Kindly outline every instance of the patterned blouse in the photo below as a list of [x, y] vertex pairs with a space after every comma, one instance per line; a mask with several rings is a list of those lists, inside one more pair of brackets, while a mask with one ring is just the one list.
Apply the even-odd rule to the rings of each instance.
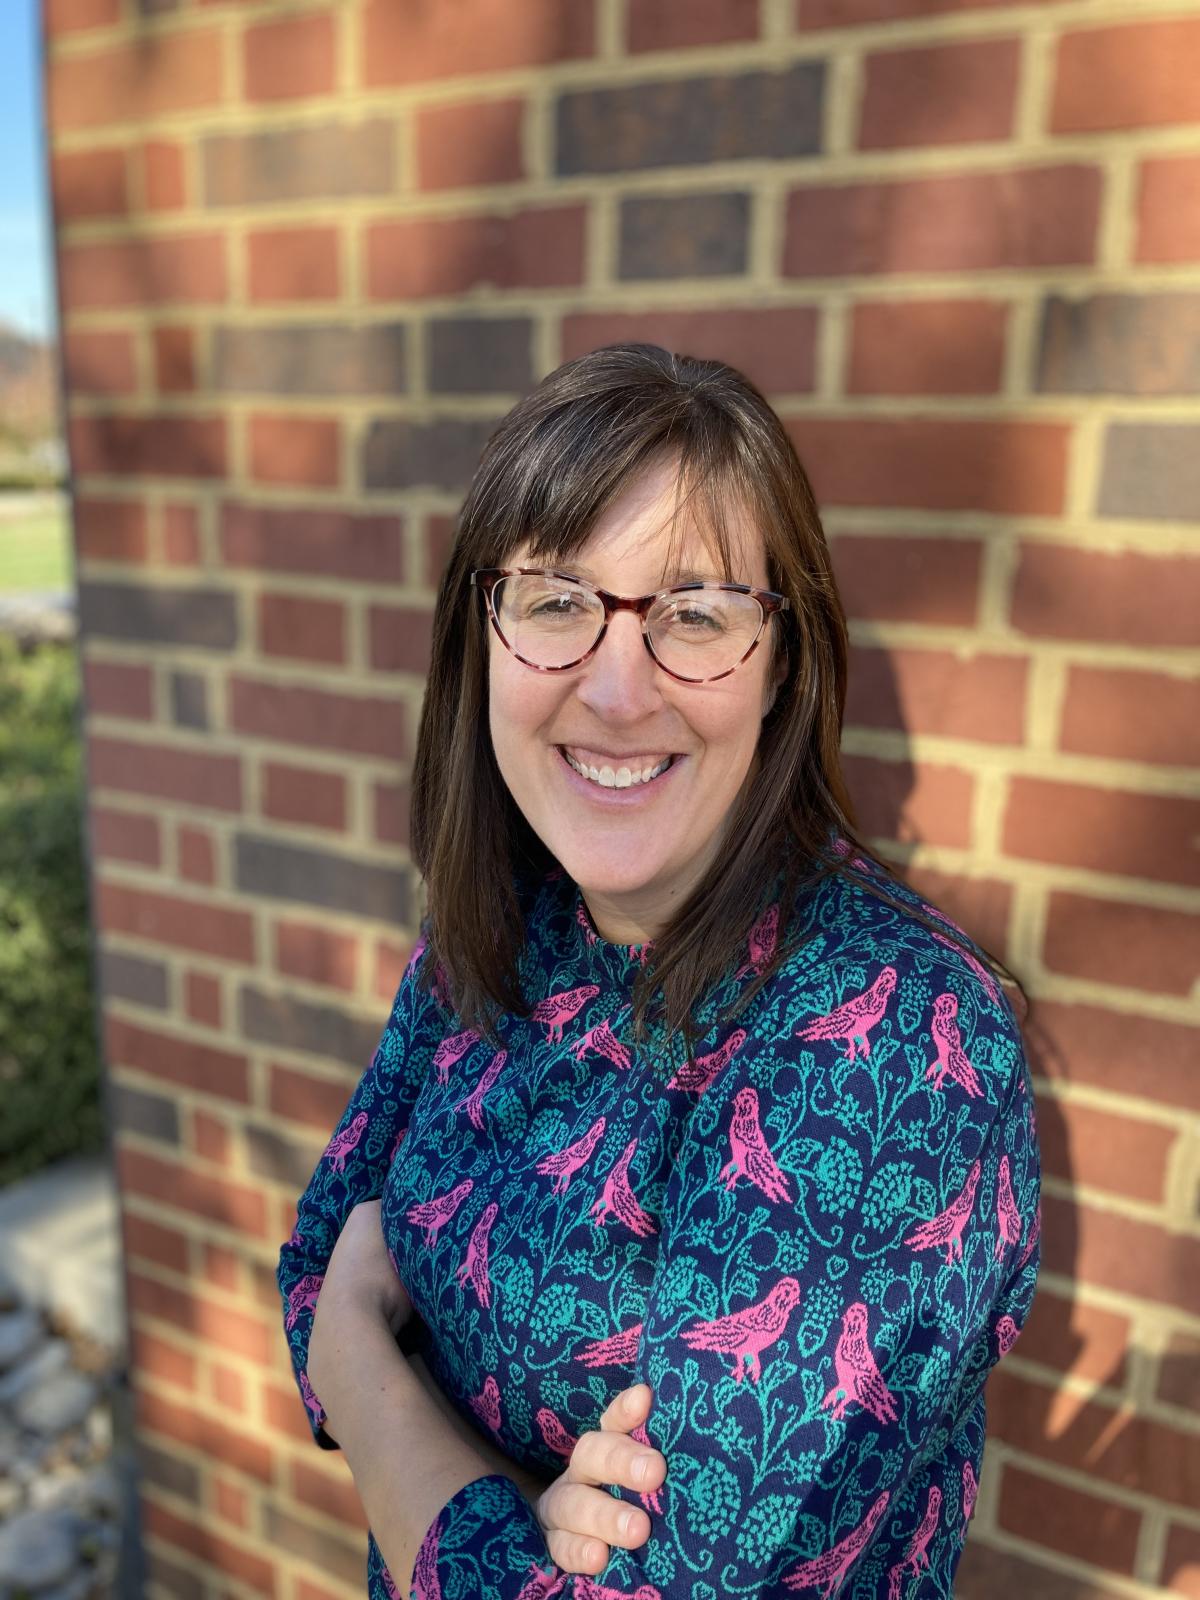
[[[489, 1473], [456, 1492], [426, 1531], [412, 1577], [415, 1600], [750, 1600], [950, 1597], [982, 1466], [986, 1375], [1017, 1338], [1031, 1303], [1039, 1263], [1040, 1171], [1032, 1093], [1018, 1025], [1003, 991], [977, 956], [864, 888], [864, 875], [949, 928], [942, 915], [856, 857], [851, 870], [819, 881], [783, 931], [774, 905], [755, 923], [741, 965], [708, 995], [691, 1066], [680, 1046], [630, 1044], [630, 995], [646, 950], [600, 939], [575, 884], [556, 871], [529, 896], [521, 979], [533, 1016], [503, 1018], [496, 1050], [415, 981], [425, 943], [413, 954], [377, 1049], [307, 1187], [277, 1269], [294, 1372], [318, 1443], [325, 1415], [304, 1371], [314, 1304], [341, 1225], [355, 1203], [380, 1197], [387, 1248], [420, 1318], [416, 1347], [453, 1405], [515, 1462], [553, 1476], [620, 1390], [642, 1380], [652, 1387], [651, 1413], [634, 1435], [666, 1457], [665, 1483], [649, 1495], [611, 1485], [610, 1494], [647, 1510], [652, 1534], [636, 1551], [616, 1547], [599, 1577], [563, 1573], [552, 1560], [532, 1508], [509, 1477]], [[722, 1020], [783, 932], [793, 953], [732, 1022]], [[370, 1600], [400, 1593], [369, 1539]]]

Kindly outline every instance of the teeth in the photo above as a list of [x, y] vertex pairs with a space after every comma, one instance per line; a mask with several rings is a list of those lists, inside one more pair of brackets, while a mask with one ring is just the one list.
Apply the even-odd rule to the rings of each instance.
[[659, 765], [636, 770], [623, 766], [615, 770], [607, 765], [599, 768], [583, 766], [564, 750], [565, 758], [573, 769], [600, 786], [608, 788], [622, 788], [650, 782], [666, 770], [673, 758], [668, 757]]

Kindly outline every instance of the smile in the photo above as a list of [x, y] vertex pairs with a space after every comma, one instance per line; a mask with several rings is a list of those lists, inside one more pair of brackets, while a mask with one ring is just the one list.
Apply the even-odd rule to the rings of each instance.
[[651, 783], [669, 769], [676, 758], [670, 754], [658, 763], [646, 766], [621, 764], [615, 768], [608, 764], [599, 766], [583, 764], [562, 747], [558, 748], [569, 766], [582, 777], [601, 788], [627, 788]]

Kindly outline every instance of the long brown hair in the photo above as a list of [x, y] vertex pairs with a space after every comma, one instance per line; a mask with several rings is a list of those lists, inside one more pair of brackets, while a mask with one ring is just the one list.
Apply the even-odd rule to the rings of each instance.
[[[472, 569], [505, 565], [516, 548], [529, 544], [529, 559], [560, 566], [583, 546], [600, 514], [636, 475], [664, 458], [678, 462], [675, 531], [684, 507], [710, 541], [727, 578], [732, 578], [728, 516], [748, 513], [764, 539], [769, 586], [791, 599], [790, 611], [772, 620], [772, 665], [786, 652], [786, 676], [762, 725], [757, 764], [733, 809], [719, 860], [656, 939], [633, 996], [634, 1036], [643, 1037], [652, 1006], [661, 1007], [669, 1036], [679, 1031], [691, 1055], [691, 1019], [705, 993], [739, 960], [768, 883], [781, 881], [780, 927], [787, 928], [796, 896], [822, 875], [853, 872], [852, 858], [872, 855], [856, 834], [839, 755], [846, 689], [848, 631], [810, 482], [778, 417], [752, 383], [725, 363], [674, 355], [653, 345], [627, 344], [601, 348], [559, 367], [513, 408], [490, 436], [460, 512], [454, 544], [436, 602], [430, 670], [414, 765], [411, 816], [412, 853], [428, 891], [429, 945], [423, 981], [441, 964], [461, 1023], [494, 1036], [498, 1013], [528, 1016], [531, 1006], [520, 990], [518, 964], [525, 938], [518, 883], [556, 864], [513, 801], [493, 756], [487, 714], [487, 623], [481, 597], [469, 587]], [[774, 959], [739, 997], [739, 1011], [789, 954], [783, 940]], [[839, 836], [849, 846], [843, 856], [830, 847]]]

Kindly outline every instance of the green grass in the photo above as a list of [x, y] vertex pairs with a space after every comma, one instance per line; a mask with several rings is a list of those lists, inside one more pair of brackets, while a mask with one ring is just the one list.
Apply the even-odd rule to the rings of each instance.
[[74, 588], [74, 571], [68, 507], [31, 510], [25, 513], [7, 511], [0, 497], [0, 593], [13, 592], [70, 590]]

